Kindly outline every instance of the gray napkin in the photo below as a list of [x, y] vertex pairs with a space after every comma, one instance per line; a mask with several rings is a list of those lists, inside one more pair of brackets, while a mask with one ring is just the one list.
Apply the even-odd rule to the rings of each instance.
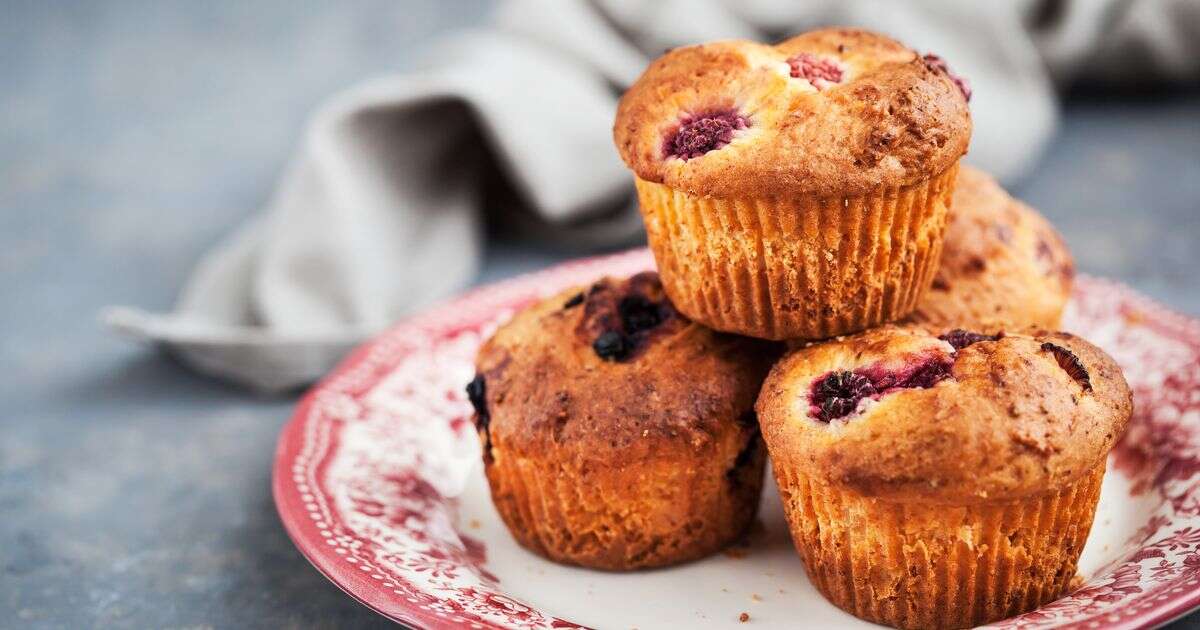
[[461, 33], [438, 44], [421, 71], [371, 80], [331, 98], [312, 117], [268, 207], [201, 259], [172, 313], [151, 313], [128, 307], [107, 308], [103, 318], [112, 329], [157, 344], [197, 369], [264, 391], [286, 390], [315, 380], [351, 348], [406, 313], [447, 296], [472, 282], [482, 254], [482, 183], [500, 181], [513, 198], [496, 220], [562, 244], [593, 247], [631, 242], [642, 229], [631, 196], [631, 179], [613, 150], [610, 133], [618, 90], [635, 79], [649, 61], [667, 47], [732, 36], [771, 40], [823, 24], [858, 25], [886, 32], [920, 50], [938, 53], [972, 82], [975, 133], [968, 160], [1008, 181], [1034, 165], [1057, 123], [1054, 86], [1083, 78], [1095, 81], [1194, 81], [1200, 72], [1200, 4], [1191, 0], [970, 2], [951, 0], [912, 2], [746, 0], [512, 0], [500, 6], [491, 29]]

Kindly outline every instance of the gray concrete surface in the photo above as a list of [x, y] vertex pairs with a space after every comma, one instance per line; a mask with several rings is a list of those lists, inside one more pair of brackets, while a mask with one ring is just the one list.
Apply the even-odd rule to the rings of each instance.
[[[168, 358], [107, 335], [94, 323], [97, 309], [112, 302], [167, 308], [198, 254], [265, 199], [308, 111], [325, 95], [364, 76], [404, 68], [414, 51], [443, 29], [483, 21], [487, 2], [191, 2], [0, 2], [0, 382], [0, 628], [381, 627], [386, 623], [326, 582], [293, 548], [276, 519], [269, 492], [269, 470], [277, 432], [290, 413], [292, 398], [260, 398], [187, 372]], [[1017, 190], [1058, 222], [1087, 272], [1117, 277], [1184, 311], [1200, 314], [1200, 97], [1195, 95], [1075, 100], [1066, 105], [1063, 133], [1044, 162]], [[492, 247], [483, 281], [541, 267], [567, 254], [518, 242]]]

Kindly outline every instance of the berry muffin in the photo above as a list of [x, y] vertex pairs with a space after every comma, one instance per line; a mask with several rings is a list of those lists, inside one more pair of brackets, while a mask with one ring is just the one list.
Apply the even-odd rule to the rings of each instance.
[[1108, 451], [1122, 434], [1131, 414], [1131, 393], [1117, 365], [1105, 353], [1081, 339], [1064, 333], [988, 335], [956, 329], [938, 336], [918, 328], [887, 326], [841, 340], [813, 345], [790, 354], [773, 368], [756, 405], [794, 541], [814, 584], [832, 603], [863, 619], [903, 628], [957, 628], [983, 624], [1030, 610], [1059, 597], [1071, 581], [1094, 515]]
[[756, 514], [763, 478], [765, 455], [752, 405], [778, 350], [772, 343], [721, 334], [691, 322], [672, 308], [655, 273], [642, 273], [625, 280], [604, 279], [587, 288], [570, 290], [519, 313], [482, 346], [477, 358], [477, 376], [468, 387], [494, 504], [515, 539], [525, 547], [558, 562], [612, 570], [625, 570], [674, 564], [714, 553], [742, 534]]
[[953, 198], [941, 261], [930, 290], [923, 296], [911, 320], [932, 327], [958, 327], [990, 332], [1030, 327], [1057, 328], [1071, 291], [1075, 272], [1072, 257], [1061, 237], [1046, 219], [1035, 210], [1008, 195], [994, 179], [979, 170], [964, 166], [960, 170]]
[[941, 252], [947, 209], [959, 161], [967, 149], [971, 128], [965, 83], [953, 77], [939, 58], [919, 54], [886, 37], [862, 30], [832, 29], [809, 32], [771, 47], [748, 41], [727, 41], [675, 49], [654, 62], [620, 100], [613, 136], [623, 160], [633, 171], [648, 237], [667, 293], [680, 311], [696, 321], [720, 330], [768, 339], [823, 338], [863, 329], [909, 315], [932, 280]]

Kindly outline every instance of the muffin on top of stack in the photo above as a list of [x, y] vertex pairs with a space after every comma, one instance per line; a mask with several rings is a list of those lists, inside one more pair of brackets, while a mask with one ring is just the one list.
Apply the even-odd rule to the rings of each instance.
[[1094, 514], [1107, 454], [1129, 420], [1132, 398], [1119, 368], [1100, 349], [1067, 333], [1054, 332], [1070, 292], [1074, 266], [1062, 240], [1040, 214], [1010, 197], [985, 174], [959, 164], [970, 140], [969, 87], [943, 60], [863, 30], [825, 28], [771, 46], [731, 40], [671, 50], [654, 62], [621, 99], [614, 128], [617, 149], [633, 172], [657, 273], [602, 281], [537, 303], [498, 331], [480, 352], [470, 394], [495, 507], [520, 544], [553, 560], [612, 570], [667, 565], [712, 553], [741, 535], [756, 513], [766, 446], [793, 537], [812, 582], [832, 603], [863, 618], [900, 627], [966, 627], [1021, 613], [1061, 596], [1070, 583]]
[[795, 37], [773, 47], [737, 40], [676, 49], [656, 60], [620, 101], [613, 135], [620, 154], [634, 172], [648, 237], [668, 294], [681, 312], [718, 330], [771, 339], [826, 338], [893, 321], [911, 313], [936, 271], [953, 183], [970, 138], [971, 124], [965, 93], [944, 67], [881, 35], [855, 30], [822, 30]]

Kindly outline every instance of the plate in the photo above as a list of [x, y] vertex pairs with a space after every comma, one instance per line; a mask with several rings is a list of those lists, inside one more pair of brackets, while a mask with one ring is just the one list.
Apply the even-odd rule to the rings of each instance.
[[[680, 567], [632, 573], [608, 573], [555, 565], [519, 548], [508, 534], [490, 502], [463, 385], [473, 377], [473, 359], [479, 343], [520, 308], [540, 298], [605, 275], [627, 275], [654, 266], [645, 249], [578, 261], [476, 290], [403, 321], [357, 351], [305, 397], [280, 436], [274, 466], [273, 490], [277, 508], [290, 537], [313, 565], [349, 595], [391, 619], [422, 628], [598, 628], [730, 627], [745, 613], [755, 627], [869, 627], [825, 602], [808, 582], [787, 533], [777, 494], [765, 491], [758, 525], [743, 547]], [[1135, 394], [1135, 414], [1125, 438], [1112, 453], [1095, 524], [1079, 565], [1083, 584], [1067, 596], [1030, 613], [994, 624], [998, 628], [1132, 628], [1158, 625], [1200, 606], [1200, 322], [1174, 313], [1116, 282], [1081, 276], [1063, 325], [1103, 347], [1122, 365]]]

